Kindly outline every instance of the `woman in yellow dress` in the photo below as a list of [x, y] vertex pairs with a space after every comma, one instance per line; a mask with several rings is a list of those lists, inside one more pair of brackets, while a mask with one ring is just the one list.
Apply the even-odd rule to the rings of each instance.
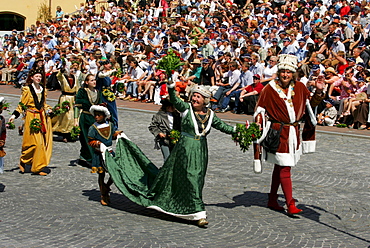
[[79, 115], [75, 111], [79, 112], [79, 109], [75, 108], [75, 103], [76, 95], [81, 85], [78, 82], [78, 77], [76, 74], [76, 70], [71, 70], [69, 75], [64, 75], [60, 70], [57, 74], [57, 78], [60, 84], [61, 88], [61, 95], [58, 103], [61, 108], [64, 102], [69, 102], [69, 109], [65, 112], [60, 114], [60, 115], [53, 118], [53, 132], [60, 134], [63, 138], [63, 141], [66, 142], [71, 138], [70, 134], [74, 126], [78, 126], [78, 118], [74, 117]]
[[19, 105], [10, 118], [8, 122], [14, 122], [14, 119], [18, 118], [23, 111], [25, 111], [23, 141], [19, 167], [21, 173], [24, 173], [26, 165], [31, 165], [31, 172], [36, 175], [46, 176], [48, 174], [42, 170], [49, 164], [52, 153], [53, 140], [51, 120], [49, 116], [52, 112], [51, 107], [46, 104], [46, 98], [45, 79], [44, 72], [40, 69], [30, 70], [28, 77], [30, 81], [29, 86], [24, 86], [22, 89], [22, 93]]

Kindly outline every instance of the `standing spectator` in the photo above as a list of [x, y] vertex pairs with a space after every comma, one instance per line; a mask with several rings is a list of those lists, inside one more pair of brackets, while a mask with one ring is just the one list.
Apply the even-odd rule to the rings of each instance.
[[63, 17], [64, 13], [62, 10], [63, 9], [59, 6], [57, 6], [56, 9], [56, 15], [55, 17], [57, 21], [61, 21]]

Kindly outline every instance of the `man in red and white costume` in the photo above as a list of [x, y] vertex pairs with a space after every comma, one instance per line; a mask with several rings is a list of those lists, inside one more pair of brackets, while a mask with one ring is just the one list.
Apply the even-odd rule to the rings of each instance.
[[[255, 120], [260, 126], [262, 130], [262, 137], [254, 143], [254, 168], [256, 173], [262, 172], [261, 161], [263, 160], [275, 164], [272, 179], [270, 192], [269, 196], [268, 207], [275, 210], [283, 211], [285, 209], [277, 203], [277, 191], [281, 184], [288, 208], [287, 211], [290, 214], [296, 214], [302, 211], [295, 206], [295, 201], [292, 196], [291, 167], [296, 165], [302, 153], [307, 153], [314, 152], [316, 143], [315, 138], [315, 131], [316, 119], [311, 108], [319, 104], [323, 98], [323, 92], [324, 82], [321, 78], [316, 81], [316, 88], [315, 93], [311, 96], [309, 91], [304, 84], [295, 80], [295, 74], [297, 67], [297, 56], [286, 54], [279, 56], [278, 73], [278, 78], [266, 85], [260, 95], [254, 116]], [[276, 153], [267, 152], [260, 144], [266, 136], [269, 129], [279, 130], [283, 124], [280, 136], [280, 143]], [[305, 121], [301, 142], [300, 135], [299, 126], [301, 120]]]

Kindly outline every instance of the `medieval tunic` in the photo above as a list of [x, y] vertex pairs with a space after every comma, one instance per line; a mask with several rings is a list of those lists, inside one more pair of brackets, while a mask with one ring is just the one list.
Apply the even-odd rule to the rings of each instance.
[[[110, 122], [100, 123], [95, 122], [93, 125], [91, 125], [88, 131], [88, 139], [89, 141], [93, 140], [97, 140], [103, 143], [105, 146], [110, 147], [112, 146], [112, 141], [114, 133], [115, 135], [113, 123]], [[96, 150], [95, 149], [92, 158], [92, 167], [99, 167], [104, 165], [101, 163], [101, 159], [102, 155], [100, 151]]]
[[76, 94], [79, 88], [79, 84], [78, 84], [75, 76], [72, 78], [68, 79], [59, 71], [57, 75], [58, 80], [61, 86], [62, 93], [59, 99], [59, 104], [61, 107], [63, 102], [68, 101], [70, 106], [70, 108], [67, 112], [63, 113], [58, 116], [54, 117], [55, 121], [53, 124], [53, 131], [61, 133], [70, 133], [74, 125], [74, 120], [75, 102]]
[[[162, 168], [158, 170], [153, 164], [140, 150], [136, 145], [127, 139], [122, 138], [118, 139], [115, 157], [110, 156], [108, 152], [105, 152], [105, 159], [109, 173], [115, 184], [124, 195], [132, 201], [140, 205], [151, 208], [178, 217], [191, 220], [198, 220], [206, 217], [206, 212], [202, 198], [202, 194], [208, 162], [207, 136], [211, 127], [213, 127], [223, 132], [230, 134], [234, 133], [234, 127], [228, 125], [221, 120], [210, 109], [208, 117], [204, 123], [200, 123], [192, 109], [191, 105], [177, 98], [173, 88], [169, 88], [170, 99], [177, 110], [181, 112], [181, 136]], [[204, 130], [200, 127], [204, 124]]]
[[[36, 173], [41, 172], [43, 168], [49, 164], [51, 158], [52, 152], [53, 141], [51, 120], [46, 114], [46, 110], [50, 110], [50, 106], [46, 104], [46, 93], [42, 86], [40, 91], [36, 90], [33, 84], [30, 86], [24, 86], [22, 89], [22, 93], [20, 101], [27, 109], [25, 110], [24, 127], [22, 150], [20, 160], [23, 164], [31, 164], [31, 172]], [[42, 126], [41, 131], [36, 131], [31, 130], [30, 125], [31, 121], [35, 118], [41, 120]], [[24, 111], [20, 103], [14, 113], [17, 117]]]
[[[304, 84], [298, 82], [289, 85], [287, 95], [276, 83], [276, 81], [271, 81], [263, 90], [259, 98], [256, 111], [254, 115], [262, 114], [262, 116], [267, 115], [267, 123], [264, 119], [263, 128], [263, 133], [261, 138], [256, 142], [258, 143], [263, 140], [266, 135], [269, 128], [279, 130], [282, 124], [284, 122], [280, 137], [280, 143], [276, 154], [274, 154], [264, 151], [262, 158], [271, 163], [277, 164], [281, 166], [295, 166], [299, 160], [303, 150], [304, 153], [313, 152], [315, 151], [315, 130], [316, 120], [311, 108], [309, 100], [310, 93]], [[302, 136], [304, 141], [300, 141], [300, 132], [298, 122], [305, 116], [305, 125]]]
[[81, 130], [80, 135], [81, 150], [80, 151], [80, 158], [91, 163], [92, 155], [94, 151], [92, 147], [88, 145], [88, 131], [90, 127], [95, 121], [94, 117], [92, 115], [89, 111], [91, 106], [99, 104], [101, 103], [100, 91], [96, 91], [95, 93], [91, 91], [87, 88], [80, 88], [77, 94], [76, 98], [76, 102], [75, 106], [81, 110], [81, 116], [80, 114], [79, 125]]

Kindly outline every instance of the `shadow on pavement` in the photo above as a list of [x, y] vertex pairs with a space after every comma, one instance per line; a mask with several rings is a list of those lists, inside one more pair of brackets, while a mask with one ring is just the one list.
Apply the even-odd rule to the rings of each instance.
[[[179, 223], [191, 225], [195, 225], [195, 222], [190, 221], [182, 219], [156, 211], [156, 210], [146, 208], [130, 201], [130, 200], [123, 195], [118, 193], [110, 193], [110, 198], [111, 204], [107, 207], [110, 207], [122, 211], [134, 214], [139, 215], [155, 218], [166, 221]], [[90, 190], [83, 190], [82, 196], [88, 196], [88, 200], [95, 201], [100, 205], [100, 192], [96, 189]], [[103, 207], [105, 206], [100, 206]]]
[[[285, 211], [281, 212], [289, 217], [297, 219], [301, 217], [309, 219], [327, 227], [365, 242], [370, 243], [370, 240], [354, 235], [346, 231], [340, 229], [330, 224], [322, 222], [320, 219], [321, 214], [320, 212], [334, 216], [338, 221], [338, 223], [341, 223], [342, 218], [338, 215], [330, 212], [320, 207], [314, 205], [310, 205], [298, 204], [297, 207], [303, 210], [302, 214], [291, 216], [293, 215], [288, 215]], [[247, 191], [243, 194], [232, 197], [233, 202], [220, 203], [212, 204], [206, 204], [206, 206], [213, 206], [227, 208], [233, 208], [239, 206], [243, 206], [247, 207], [256, 206], [267, 208], [268, 194], [254, 191]], [[285, 206], [285, 202], [279, 201], [280, 206]]]

